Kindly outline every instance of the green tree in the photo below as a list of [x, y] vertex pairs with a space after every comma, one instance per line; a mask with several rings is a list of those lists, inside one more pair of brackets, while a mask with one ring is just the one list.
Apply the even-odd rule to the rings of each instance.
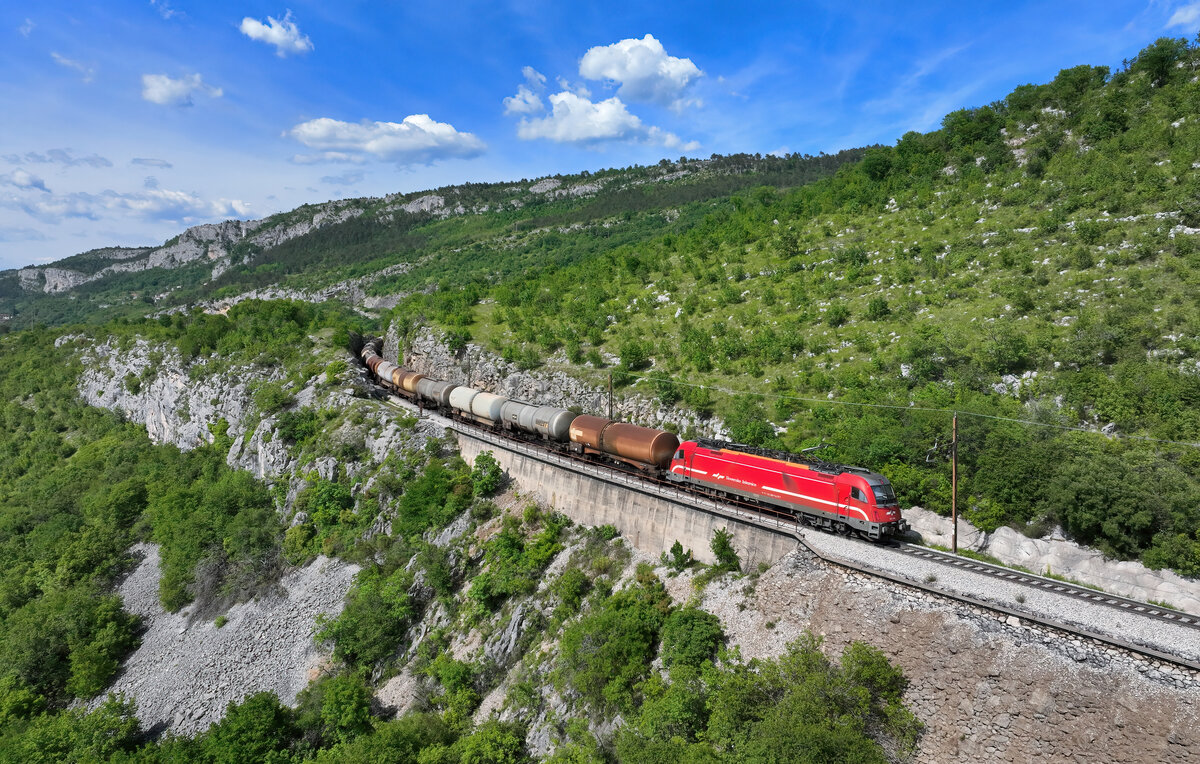
[[674, 611], [667, 617], [662, 630], [662, 644], [661, 655], [664, 665], [669, 668], [680, 666], [699, 667], [703, 662], [713, 658], [724, 637], [720, 622], [716, 616], [694, 607], [686, 607]]
[[714, 532], [710, 547], [715, 557], [717, 566], [732, 571], [740, 571], [740, 559], [732, 542], [732, 533], [726, 528], [719, 528]]
[[491, 451], [484, 451], [477, 455], [471, 475], [471, 479], [474, 490], [475, 496], [488, 496], [494, 493], [502, 487], [505, 477], [504, 472]]
[[250, 764], [254, 762], [282, 762], [286, 760], [282, 755], [299, 735], [291, 710], [281, 704], [273, 692], [258, 692], [247, 697], [240, 702], [232, 702], [227, 706], [224, 717], [205, 734], [202, 747], [209, 760], [219, 764]]

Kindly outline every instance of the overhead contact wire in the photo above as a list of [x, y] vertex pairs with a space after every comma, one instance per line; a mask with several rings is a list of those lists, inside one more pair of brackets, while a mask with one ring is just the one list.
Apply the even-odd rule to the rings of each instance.
[[[902, 411], [915, 411], [966, 416], [1054, 429], [1100, 435], [1111, 438], [1146, 442], [1159, 444], [1200, 448], [1200, 443], [1169, 440], [1121, 433], [1105, 434], [1092, 429], [982, 413], [967, 410], [926, 407], [914, 405], [904, 406], [900, 405], [858, 402], [835, 399], [811, 398], [777, 393], [734, 390], [714, 385], [706, 385], [670, 380], [671, 384], [701, 389], [714, 390], [728, 395], [741, 396], [753, 396], [827, 405], [836, 405]], [[630, 377], [661, 382], [662, 378], [623, 371], [621, 373]]]

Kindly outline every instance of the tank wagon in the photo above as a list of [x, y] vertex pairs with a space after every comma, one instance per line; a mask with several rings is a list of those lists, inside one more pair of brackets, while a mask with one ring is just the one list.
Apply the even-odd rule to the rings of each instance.
[[553, 446], [632, 467], [701, 492], [779, 509], [794, 515], [798, 521], [833, 531], [855, 533], [874, 540], [907, 532], [890, 482], [884, 476], [863, 468], [846, 466], [794, 454], [703, 438], [682, 443], [670, 432], [549, 406], [535, 405], [468, 387], [437, 380], [388, 362], [381, 357], [378, 339], [366, 344], [360, 353], [369, 370], [388, 388], [405, 397], [459, 419], [537, 439]]
[[676, 436], [668, 432], [603, 418], [577, 414], [567, 409], [531, 404], [469, 387], [436, 380], [381, 359], [379, 342], [373, 340], [364, 346], [361, 356], [369, 369], [386, 387], [424, 406], [436, 409], [456, 418], [557, 444], [577, 453], [592, 455], [647, 471], [664, 472], [679, 443]]

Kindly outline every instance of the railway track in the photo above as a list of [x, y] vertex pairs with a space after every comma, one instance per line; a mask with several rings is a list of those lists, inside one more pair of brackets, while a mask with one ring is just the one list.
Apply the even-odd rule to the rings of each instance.
[[900, 553], [953, 568], [992, 577], [1010, 583], [1041, 590], [1169, 623], [1200, 629], [1200, 617], [1077, 585], [1007, 567], [996, 565], [906, 542], [895, 542], [891, 547]]
[[[1147, 646], [1081, 627], [1077, 625], [911, 579], [865, 564], [827, 554], [805, 541], [804, 531], [814, 528], [795, 521], [794, 517], [753, 503], [712, 496], [635, 470], [612, 467], [563, 449], [554, 449], [496, 430], [424, 410], [424, 414], [443, 419], [454, 429], [471, 437], [532, 457], [537, 460], [681, 503], [702, 511], [714, 513], [794, 537], [800, 545], [825, 562], [935, 594], [1005, 616], [1014, 616], [1066, 633], [1085, 637], [1160, 661], [1200, 672], [1200, 663]], [[992, 577], [1007, 583], [1068, 597], [1164, 623], [1200, 630], [1200, 617], [1113, 595], [1030, 573], [995, 565], [905, 542], [892, 542], [882, 547], [949, 568]], [[415, 409], [415, 404], [401, 398], [393, 399]]]

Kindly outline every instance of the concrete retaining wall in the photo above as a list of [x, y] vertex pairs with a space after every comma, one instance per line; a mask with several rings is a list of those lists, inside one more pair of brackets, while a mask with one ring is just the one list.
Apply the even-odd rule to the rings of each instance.
[[455, 430], [462, 457], [471, 464], [482, 451], [491, 451], [500, 465], [521, 490], [535, 495], [542, 502], [565, 514], [576, 523], [595, 526], [609, 524], [617, 528], [636, 549], [654, 555], [669, 550], [676, 540], [692, 551], [697, 560], [713, 562], [710, 543], [715, 530], [726, 527], [733, 535], [734, 545], [742, 561], [744, 570], [750, 570], [761, 562], [772, 564], [796, 548], [797, 542], [793, 537], [711, 513], [684, 498], [678, 501], [634, 490], [628, 486], [553, 465], [527, 455], [507, 450]]

